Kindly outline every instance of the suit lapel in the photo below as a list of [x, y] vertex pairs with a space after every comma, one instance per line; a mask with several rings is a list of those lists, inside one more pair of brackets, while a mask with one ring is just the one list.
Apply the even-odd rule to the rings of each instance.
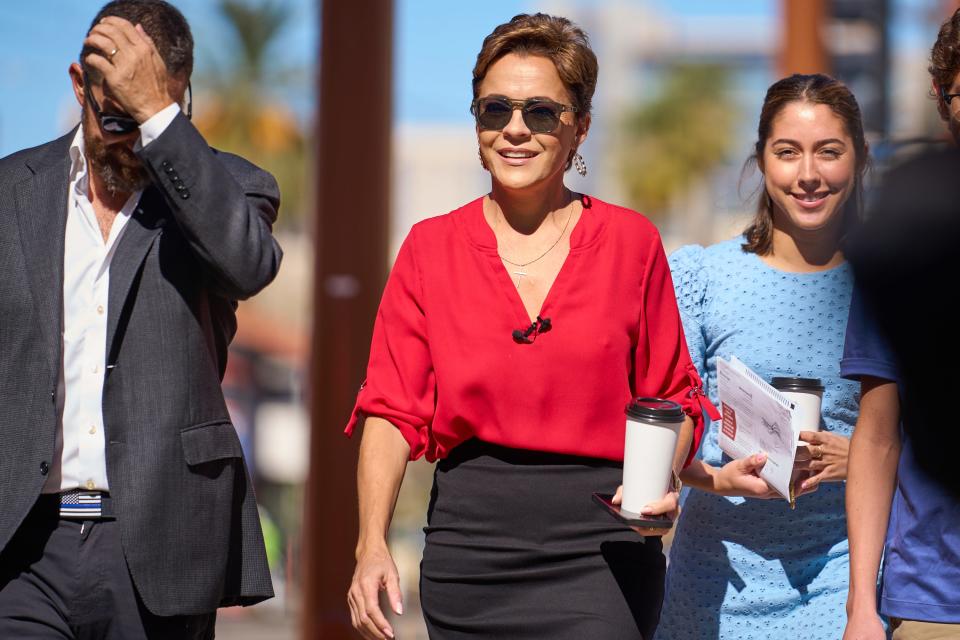
[[165, 206], [162, 196], [155, 187], [149, 186], [144, 192], [118, 243], [117, 248], [110, 265], [110, 277], [108, 299], [108, 320], [106, 341], [107, 355], [116, 353], [113, 344], [124, 306], [142, 263], [154, 241], [161, 231], [167, 220], [163, 213]]
[[[35, 175], [15, 185], [14, 196], [28, 279], [41, 323], [49, 363], [53, 371], [58, 371], [60, 366], [63, 319], [63, 286], [65, 229], [67, 216], [70, 162], [69, 148], [77, 130], [76, 129], [49, 144], [46, 151], [26, 162]], [[117, 246], [110, 268], [110, 282], [108, 301], [107, 354], [113, 353], [112, 347], [122, 310], [144, 258], [167, 220], [164, 214], [166, 207], [161, 193], [151, 185], [145, 191]], [[45, 322], [49, 318], [55, 318], [56, 322]]]
[[[28, 276], [43, 333], [50, 363], [54, 371], [59, 370], [59, 366], [63, 313], [64, 236], [67, 213], [70, 163], [69, 146], [73, 133], [52, 143], [47, 154], [34, 164], [28, 163], [35, 172], [34, 177], [18, 183], [15, 188], [16, 210]], [[47, 319], [57, 319], [53, 323]]]

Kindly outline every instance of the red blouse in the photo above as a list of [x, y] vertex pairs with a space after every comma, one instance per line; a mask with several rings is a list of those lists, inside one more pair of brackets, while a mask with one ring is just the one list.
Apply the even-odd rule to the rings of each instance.
[[513, 339], [513, 330], [529, 328], [530, 322], [518, 292], [498, 256], [495, 235], [483, 217], [482, 197], [448, 214], [415, 224], [402, 246], [385, 289], [375, 324], [367, 375], [346, 430], [349, 436], [365, 415], [382, 417], [397, 427], [410, 445], [412, 460], [425, 454], [430, 461], [445, 457], [457, 445], [472, 437], [508, 447], [622, 460], [625, 430], [624, 408], [634, 396], [653, 396], [675, 400], [695, 419], [694, 452], [704, 429], [697, 395], [701, 385], [688, 353], [666, 258], [657, 229], [641, 214], [584, 196], [584, 212], [572, 232], [569, 253], [539, 313], [553, 325], [524, 344]]

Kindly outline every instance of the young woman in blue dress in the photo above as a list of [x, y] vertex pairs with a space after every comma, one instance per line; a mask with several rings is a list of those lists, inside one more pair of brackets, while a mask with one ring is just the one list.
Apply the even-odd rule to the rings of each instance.
[[843, 492], [849, 437], [857, 416], [858, 388], [840, 377], [839, 368], [853, 279], [840, 247], [844, 236], [859, 219], [862, 179], [868, 152], [856, 99], [842, 83], [823, 75], [795, 75], [776, 82], [768, 90], [761, 113], [754, 158], [763, 177], [756, 217], [741, 236], [709, 247], [686, 246], [671, 255], [670, 263], [688, 344], [711, 400], [717, 405], [717, 359], [735, 356], [767, 380], [777, 375], [820, 379], [825, 388], [819, 432], [803, 432], [809, 477], [803, 481], [796, 509], [775, 495], [754, 472], [766, 461], [760, 454], [732, 462], [719, 450], [716, 421], [707, 428], [698, 458], [681, 476], [692, 489], [687, 495], [670, 554], [665, 601], [656, 638], [663, 640], [717, 638], [838, 638], [843, 633], [849, 564]]

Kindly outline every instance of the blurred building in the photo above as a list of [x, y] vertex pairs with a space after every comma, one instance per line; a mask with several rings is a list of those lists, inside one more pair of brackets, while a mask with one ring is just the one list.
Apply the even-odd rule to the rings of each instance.
[[304, 390], [309, 344], [311, 281], [313, 254], [311, 240], [304, 235], [279, 232], [277, 238], [284, 250], [283, 265], [275, 281], [255, 298], [238, 303], [238, 331], [232, 343], [223, 386], [227, 407], [242, 444], [257, 495], [267, 550], [277, 598], [262, 607], [232, 614], [240, 617], [272, 609], [280, 615], [298, 608], [298, 559], [300, 554], [303, 488], [308, 468], [309, 420], [305, 406]]
[[[732, 138], [737, 142], [726, 161], [677, 197], [659, 223], [668, 251], [686, 242], [709, 243], [735, 234], [751, 206], [750, 196], [759, 178], [750, 174], [740, 185], [743, 162], [751, 152], [755, 124], [764, 93], [772, 77], [777, 44], [777, 26], [774, 0], [770, 0], [771, 10], [766, 16], [708, 15], [679, 16], [666, 10], [662, 2], [620, 0], [602, 3], [544, 2], [544, 11], [566, 15], [586, 29], [600, 61], [600, 76], [595, 103], [595, 116], [585, 155], [596, 164], [595, 194], [615, 202], [627, 202], [622, 179], [624, 169], [617, 151], [625, 116], [658, 92], [667, 74], [679, 65], [711, 64], [730, 70], [730, 93], [738, 115]], [[712, 97], [705, 94], [699, 98], [708, 102]], [[638, 209], [644, 211], [643, 203], [635, 203]]]
[[[489, 191], [489, 180], [478, 159], [476, 136], [472, 126], [468, 120], [465, 125], [417, 123], [399, 123], [395, 125], [393, 137], [392, 218], [390, 237], [391, 256], [395, 256], [410, 228], [418, 221], [448, 212]], [[465, 114], [470, 105], [464, 105]]]

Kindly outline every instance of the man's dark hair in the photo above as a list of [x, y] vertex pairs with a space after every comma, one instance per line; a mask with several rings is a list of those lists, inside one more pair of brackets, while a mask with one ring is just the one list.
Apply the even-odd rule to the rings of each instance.
[[[950, 86], [960, 69], [960, 8], [942, 24], [936, 41], [932, 48], [930, 62], [928, 70], [937, 88]], [[946, 106], [942, 102], [939, 95], [932, 95], [938, 102], [938, 107], [941, 117], [945, 120], [949, 120], [949, 113]]]
[[[90, 30], [105, 17], [116, 16], [125, 19], [134, 25], [140, 24], [153, 41], [170, 75], [190, 77], [193, 69], [193, 40], [189, 24], [181, 12], [165, 0], [113, 0], [100, 9], [91, 24]], [[84, 46], [80, 55], [80, 63], [86, 70], [85, 57], [91, 53], [103, 53], [92, 47]]]

